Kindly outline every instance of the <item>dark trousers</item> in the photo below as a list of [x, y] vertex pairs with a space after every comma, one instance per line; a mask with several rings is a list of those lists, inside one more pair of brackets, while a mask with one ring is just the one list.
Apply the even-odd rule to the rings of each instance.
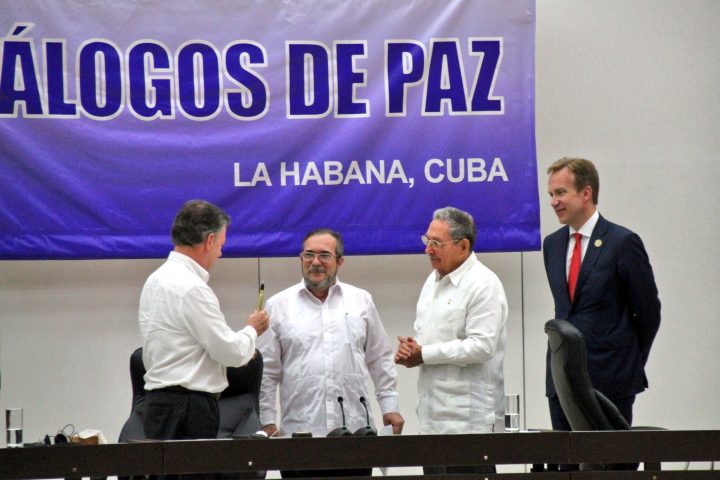
[[[553, 430], [567, 431], [571, 431], [570, 425], [563, 411], [558, 396], [554, 396], [549, 398], [548, 398], [551, 421]], [[612, 401], [629, 424], [632, 424], [633, 412], [633, 405], [636, 397], [633, 395], [628, 397], [620, 399], [611, 398], [610, 400]]]
[[[146, 392], [146, 411], [144, 420], [145, 438], [159, 440], [210, 439], [217, 438], [220, 417], [217, 399], [208, 395], [199, 392], [181, 391], [154, 390]], [[207, 479], [214, 479], [216, 474], [194, 474], [192, 475], [167, 475], [164, 479], [169, 480], [178, 478], [194, 480]]]
[[[548, 397], [549, 408], [552, 426], [553, 430], [566, 431], [572, 431], [571, 427], [562, 409], [558, 396]], [[632, 412], [635, 396], [633, 395], [628, 397], [620, 399], [610, 399], [615, 405], [630, 425], [632, 422]], [[562, 471], [575, 471], [579, 470], [579, 466], [575, 464], [562, 464], [560, 465], [548, 464], [548, 470], [553, 471], [559, 470]]]
[[144, 421], [145, 434], [148, 439], [164, 440], [199, 439], [216, 439], [219, 426], [219, 412], [217, 399], [199, 392], [154, 390], [146, 392], [146, 411]]

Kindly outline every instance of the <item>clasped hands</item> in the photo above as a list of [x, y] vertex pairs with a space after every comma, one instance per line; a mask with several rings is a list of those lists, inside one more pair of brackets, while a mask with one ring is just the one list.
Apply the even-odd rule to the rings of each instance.
[[422, 346], [412, 337], [397, 336], [399, 343], [394, 359], [395, 363], [410, 368], [418, 366], [423, 363], [422, 352]]

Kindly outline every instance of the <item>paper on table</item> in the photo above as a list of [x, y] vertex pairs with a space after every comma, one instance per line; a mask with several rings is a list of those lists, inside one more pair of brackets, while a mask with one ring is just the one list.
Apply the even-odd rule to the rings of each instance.
[[[393, 435], [393, 429], [392, 425], [385, 425], [378, 431], [378, 435], [381, 436], [389, 436]], [[388, 473], [389, 467], [380, 467], [379, 469], [383, 477], [384, 476], [388, 476]]]
[[102, 445], [108, 443], [102, 432], [100, 430], [92, 429], [85, 429], [70, 437], [70, 441], [73, 443], [78, 443], [92, 445]]

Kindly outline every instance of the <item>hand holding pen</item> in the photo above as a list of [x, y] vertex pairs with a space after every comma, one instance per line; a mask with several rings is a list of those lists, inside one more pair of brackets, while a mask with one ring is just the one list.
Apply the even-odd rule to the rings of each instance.
[[263, 310], [264, 306], [264, 283], [262, 283], [260, 288], [256, 310], [248, 317], [247, 325], [253, 326], [257, 332], [258, 336], [263, 334], [267, 329], [269, 325], [269, 317], [266, 311]]

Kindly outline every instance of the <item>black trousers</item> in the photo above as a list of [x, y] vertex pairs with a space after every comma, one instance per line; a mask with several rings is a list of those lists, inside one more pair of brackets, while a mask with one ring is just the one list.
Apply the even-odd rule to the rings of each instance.
[[[145, 434], [148, 439], [163, 440], [206, 439], [216, 439], [219, 426], [219, 410], [216, 397], [199, 392], [184, 391], [152, 390], [146, 392], [146, 411], [144, 421]], [[216, 474], [194, 474], [192, 475], [167, 475], [164, 479], [169, 480], [178, 478], [193, 480], [208, 480], [216, 478]]]
[[[549, 408], [552, 426], [553, 430], [567, 431], [571, 431], [570, 425], [563, 411], [558, 396], [548, 397]], [[633, 412], [633, 406], [635, 399], [635, 395], [633, 395], [628, 397], [619, 399], [612, 398], [610, 399], [615, 405], [626, 420], [627, 420], [628, 424], [632, 424]]]
[[[568, 431], [572, 430], [570, 425], [562, 409], [558, 396], [548, 397], [549, 408], [552, 426], [553, 430]], [[620, 399], [610, 399], [616, 406], [625, 419], [627, 420], [628, 424], [632, 424], [632, 412], [635, 396], [634, 395]], [[573, 464], [562, 464], [558, 465], [552, 464], [548, 464], [547, 469], [550, 471], [575, 471], [579, 470], [579, 465]]]
[[146, 391], [146, 411], [144, 421], [145, 434], [148, 439], [164, 440], [197, 439], [216, 439], [219, 426], [219, 412], [217, 399], [201, 392], [163, 390]]

